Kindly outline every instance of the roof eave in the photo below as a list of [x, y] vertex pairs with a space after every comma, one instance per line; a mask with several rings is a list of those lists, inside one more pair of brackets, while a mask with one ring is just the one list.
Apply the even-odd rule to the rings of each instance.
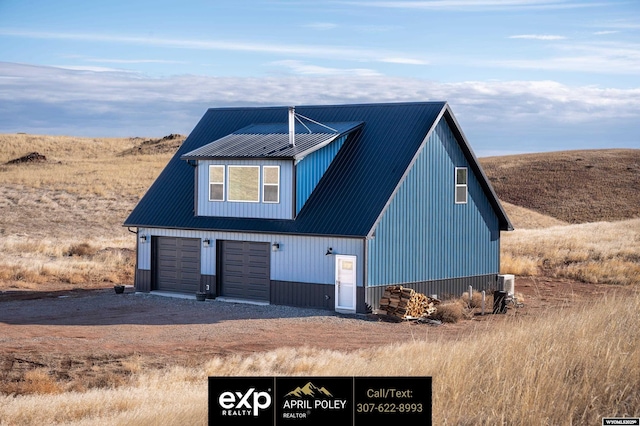
[[128, 223], [126, 222], [121, 226], [126, 227], [161, 229], [184, 230], [202, 232], [232, 232], [254, 234], [288, 235], [293, 235], [313, 237], [334, 238], [366, 239], [366, 235], [356, 234], [347, 234], [329, 233], [311, 232], [307, 233], [298, 231], [287, 231], [267, 230], [238, 228], [205, 228], [172, 226], [150, 225]]
[[292, 156], [280, 156], [276, 157], [272, 156], [181, 156], [180, 159], [186, 161], [193, 160], [197, 161], [206, 160], [261, 160], [284, 160], [293, 161], [295, 158]]

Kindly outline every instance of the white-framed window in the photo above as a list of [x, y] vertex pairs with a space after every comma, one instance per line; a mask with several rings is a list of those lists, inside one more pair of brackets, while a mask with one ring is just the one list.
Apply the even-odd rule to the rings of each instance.
[[224, 201], [225, 171], [225, 165], [209, 165], [209, 201]]
[[280, 166], [263, 166], [263, 190], [262, 199], [264, 203], [279, 203]]
[[260, 180], [260, 166], [250, 166], [228, 165], [228, 190], [227, 197], [228, 201], [243, 202], [260, 202], [259, 198], [260, 192], [259, 188]]
[[467, 167], [455, 167], [455, 204], [467, 204], [468, 184]]

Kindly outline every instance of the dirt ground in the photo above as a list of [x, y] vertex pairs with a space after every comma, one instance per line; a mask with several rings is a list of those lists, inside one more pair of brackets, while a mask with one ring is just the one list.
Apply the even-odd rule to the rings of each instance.
[[469, 333], [476, 333], [484, 327], [493, 327], [515, 316], [525, 318], [543, 315], [550, 309], [572, 308], [603, 294], [616, 291], [633, 291], [628, 287], [607, 286], [546, 278], [516, 278], [516, 292], [524, 296], [524, 307], [510, 307], [506, 315], [474, 315], [472, 319], [436, 327], [407, 321], [399, 323], [387, 322], [374, 315], [341, 315], [327, 311], [278, 306], [260, 306], [208, 300], [204, 302], [136, 293], [128, 286], [124, 294], [118, 295], [111, 289], [50, 291], [46, 292], [14, 291], [0, 291], [0, 392], [19, 392], [15, 384], [22, 382], [27, 371], [41, 368], [73, 390], [122, 384], [131, 373], [142, 368], [163, 368], [174, 365], [196, 366], [216, 356], [266, 351], [282, 347], [314, 347], [347, 351], [397, 342], [427, 339], [458, 339]]

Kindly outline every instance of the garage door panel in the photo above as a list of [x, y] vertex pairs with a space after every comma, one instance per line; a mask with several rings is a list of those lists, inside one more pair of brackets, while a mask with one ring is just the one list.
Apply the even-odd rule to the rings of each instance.
[[270, 280], [269, 272], [270, 260], [270, 243], [234, 241], [223, 241], [221, 245], [222, 254], [221, 275], [221, 295], [229, 297], [269, 302]]
[[242, 264], [228, 264], [230, 265], [226, 265], [225, 272], [230, 275], [243, 275], [244, 271], [244, 268]]
[[157, 260], [156, 265], [157, 270], [156, 277], [156, 289], [164, 291], [172, 291], [192, 294], [200, 290], [200, 239], [169, 237], [157, 237], [156, 248], [157, 251], [156, 256]]

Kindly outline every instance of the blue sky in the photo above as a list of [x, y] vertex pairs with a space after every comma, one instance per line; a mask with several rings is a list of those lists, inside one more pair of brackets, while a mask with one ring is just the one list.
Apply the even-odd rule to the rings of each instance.
[[208, 107], [247, 105], [287, 105], [442, 100], [448, 101], [478, 156], [587, 148], [640, 147], [640, 3], [636, 1], [537, 0], [325, 1], [140, 1], [0, 0], [0, 133], [20, 132], [88, 136], [161, 136], [170, 133], [189, 133]]

